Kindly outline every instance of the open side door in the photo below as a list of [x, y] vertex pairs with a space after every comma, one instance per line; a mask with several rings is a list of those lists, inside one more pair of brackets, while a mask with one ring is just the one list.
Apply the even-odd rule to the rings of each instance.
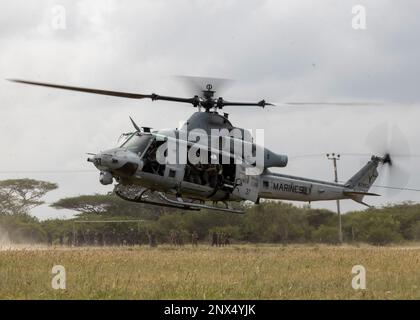
[[246, 165], [242, 164], [237, 164], [236, 166], [235, 187], [232, 193], [234, 195], [244, 199], [249, 200], [255, 203], [257, 201], [258, 197], [260, 179], [260, 175], [246, 175]]

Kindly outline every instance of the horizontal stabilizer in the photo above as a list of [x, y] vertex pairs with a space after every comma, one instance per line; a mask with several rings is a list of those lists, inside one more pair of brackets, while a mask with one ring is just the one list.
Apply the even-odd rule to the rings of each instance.
[[349, 196], [349, 197], [354, 196], [361, 196], [359, 195], [368, 196], [380, 196], [379, 194], [367, 192], [357, 191], [343, 191], [343, 194]]
[[366, 196], [380, 196], [379, 194], [367, 192], [359, 191], [350, 190], [346, 191], [343, 191], [343, 194], [349, 198], [353, 200], [370, 208], [373, 207], [368, 204], [364, 202], [363, 201], [363, 197]]
[[360, 200], [361, 201], [354, 199], [353, 200], [368, 207], [368, 208], [372, 208], [374, 207], [370, 205]]

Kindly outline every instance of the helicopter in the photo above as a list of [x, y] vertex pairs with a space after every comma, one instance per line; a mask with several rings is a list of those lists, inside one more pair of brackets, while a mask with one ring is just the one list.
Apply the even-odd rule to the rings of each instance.
[[[207, 83], [201, 93], [189, 98], [151, 94], [131, 93], [14, 79], [9, 80], [18, 83], [103, 95], [135, 99], [150, 99], [154, 101], [166, 101], [189, 104], [198, 109], [181, 127], [171, 130], [154, 130], [150, 127], [140, 126], [130, 117], [135, 131], [123, 134], [125, 140], [117, 147], [96, 153], [90, 153], [87, 161], [93, 164], [99, 171], [99, 182], [104, 185], [111, 185], [115, 182], [114, 191], [116, 195], [127, 201], [194, 211], [205, 209], [237, 213], [244, 213], [242, 209], [235, 208], [232, 204], [248, 200], [257, 205], [264, 199], [299, 201], [305, 202], [350, 199], [367, 206], [363, 200], [365, 196], [380, 196], [369, 191], [378, 176], [378, 166], [383, 165], [393, 165], [389, 152], [383, 155], [372, 155], [369, 161], [347, 181], [343, 183], [325, 181], [289, 175], [272, 171], [272, 168], [285, 168], [288, 163], [288, 156], [274, 152], [268, 148], [258, 145], [248, 131], [232, 124], [227, 113], [219, 113], [223, 108], [234, 106], [274, 107], [275, 105], [264, 100], [256, 102], [239, 102], [226, 100], [222, 97], [215, 98], [215, 92], [211, 82]], [[301, 104], [292, 102], [291, 105]]]

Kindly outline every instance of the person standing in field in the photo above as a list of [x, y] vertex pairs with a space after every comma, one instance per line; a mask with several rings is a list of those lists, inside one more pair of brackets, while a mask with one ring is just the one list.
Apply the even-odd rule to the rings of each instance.
[[176, 234], [175, 230], [172, 229], [170, 232], [169, 237], [170, 235], [170, 242], [172, 246], [176, 246]]
[[217, 246], [220, 247], [224, 245], [224, 237], [223, 232], [219, 232], [218, 234], [217, 232]]
[[218, 246], [218, 236], [216, 232], [214, 230], [211, 235], [212, 239], [212, 241], [211, 245], [214, 246]]
[[135, 238], [134, 235], [135, 233], [133, 228], [131, 228], [129, 229], [128, 238], [128, 244], [129, 246], [133, 246], [135, 241], [134, 238]]
[[198, 241], [199, 237], [197, 231], [194, 230], [192, 234], [192, 243], [193, 247], [196, 246], [198, 246]]
[[231, 244], [231, 237], [229, 233], [226, 233], [225, 236], [224, 242], [225, 246], [227, 246]]
[[148, 231], [147, 234], [149, 241], [149, 246], [152, 247], [157, 247], [157, 242], [155, 233], [153, 232]]
[[67, 246], [70, 247], [72, 246], [73, 242], [73, 233], [70, 231], [68, 231], [67, 234]]
[[53, 238], [52, 239], [52, 235], [49, 231], [47, 234], [47, 242], [48, 246], [52, 246]]
[[116, 245], [117, 241], [117, 236], [115, 228], [113, 228], [111, 232], [111, 235], [110, 240], [111, 246], [112, 246]]
[[87, 245], [85, 246], [90, 246], [91, 244], [91, 233], [90, 229], [87, 229], [84, 236], [84, 241], [85, 239], [84, 243]]
[[84, 238], [83, 232], [80, 230], [78, 230], [77, 233], [77, 246], [84, 246], [85, 239]]

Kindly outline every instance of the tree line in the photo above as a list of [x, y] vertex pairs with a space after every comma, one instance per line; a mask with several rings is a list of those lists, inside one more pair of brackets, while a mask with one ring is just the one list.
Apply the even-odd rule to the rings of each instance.
[[[56, 184], [48, 182], [29, 179], [0, 180], [0, 239], [6, 237], [13, 242], [27, 242], [40, 243], [51, 242], [58, 243], [68, 242], [74, 234], [85, 237], [96, 235], [104, 239], [105, 235], [112, 235], [121, 239], [130, 239], [129, 234], [136, 234], [136, 244], [148, 243], [151, 234], [158, 243], [171, 243], [172, 235], [176, 232], [184, 243], [191, 243], [192, 235], [200, 242], [211, 242], [213, 234], [220, 234], [230, 238], [232, 243], [321, 243], [336, 244], [338, 240], [338, 219], [336, 213], [325, 209], [313, 209], [308, 206], [298, 207], [292, 204], [276, 201], [269, 201], [256, 205], [242, 204], [245, 214], [224, 213], [207, 210], [195, 212], [128, 202], [111, 193], [106, 195], [98, 194], [63, 198], [50, 205], [58, 209], [69, 209], [75, 211], [75, 218], [66, 220], [60, 219], [52, 219], [41, 221], [29, 214], [31, 209], [44, 203], [42, 199], [47, 193], [57, 188]], [[410, 203], [402, 203], [378, 208], [371, 208], [361, 211], [349, 212], [342, 216], [343, 234], [344, 243], [367, 243], [378, 245], [420, 240], [420, 204]], [[127, 221], [118, 223], [110, 223], [106, 220]], [[80, 221], [92, 221], [96, 223], [81, 223]]]

